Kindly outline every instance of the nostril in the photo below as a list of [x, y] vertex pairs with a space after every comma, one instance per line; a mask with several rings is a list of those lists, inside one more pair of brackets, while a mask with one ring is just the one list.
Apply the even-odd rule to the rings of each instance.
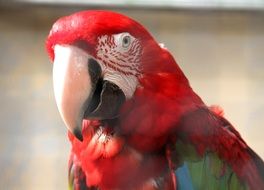
[[71, 45], [75, 45], [74, 46], [79, 48], [80, 49], [90, 54], [93, 50], [92, 45], [87, 42], [88, 41], [82, 40], [77, 40]]

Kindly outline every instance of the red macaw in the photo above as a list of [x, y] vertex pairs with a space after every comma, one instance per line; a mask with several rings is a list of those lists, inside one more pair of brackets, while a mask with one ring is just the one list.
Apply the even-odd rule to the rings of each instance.
[[72, 145], [69, 166], [69, 180], [70, 188], [76, 190], [93, 189], [108, 190], [131, 189], [135, 190], [210, 189], [239, 189], [264, 190], [264, 165], [262, 159], [248, 146], [235, 129], [223, 116], [221, 110], [216, 107], [208, 107], [192, 89], [189, 84], [188, 80], [168, 50], [159, 45], [143, 26], [130, 18], [115, 12], [94, 10], [80, 12], [61, 18], [54, 23], [46, 42], [46, 47], [53, 64], [53, 75], [55, 98], [60, 113], [69, 131], [69, 138]]

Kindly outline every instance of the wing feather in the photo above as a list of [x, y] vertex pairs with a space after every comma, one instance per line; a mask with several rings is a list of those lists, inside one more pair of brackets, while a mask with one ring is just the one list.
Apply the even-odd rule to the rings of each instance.
[[175, 172], [177, 180], [177, 189], [180, 190], [187, 189], [204, 190], [208, 189], [221, 190], [245, 190], [250, 189], [254, 190], [258, 189], [260, 190], [264, 189], [264, 164], [260, 157], [251, 149], [248, 147], [239, 134], [229, 122], [221, 116], [216, 114], [207, 108], [202, 107], [191, 113], [189, 113], [182, 119], [176, 132], [176, 143], [173, 151], [177, 158], [171, 158], [176, 161], [175, 165], [177, 166]]

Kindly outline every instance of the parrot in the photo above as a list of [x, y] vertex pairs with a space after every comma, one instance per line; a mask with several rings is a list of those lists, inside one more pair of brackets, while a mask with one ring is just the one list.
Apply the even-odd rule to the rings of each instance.
[[185, 75], [169, 50], [157, 42], [143, 25], [131, 18], [120, 13], [107, 10], [84, 10], [60, 18], [53, 24], [45, 43], [47, 52], [53, 65], [53, 86], [55, 99], [60, 115], [66, 126], [71, 147], [69, 159], [68, 179], [70, 190], [247, 190], [264, 190], [264, 161], [247, 144], [236, 129], [224, 116], [223, 110], [218, 106], [208, 106], [194, 91]]

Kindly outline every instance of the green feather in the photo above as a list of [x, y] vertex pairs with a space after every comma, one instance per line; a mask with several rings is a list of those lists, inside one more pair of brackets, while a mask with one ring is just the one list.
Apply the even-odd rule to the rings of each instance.
[[197, 152], [194, 147], [193, 145], [184, 143], [182, 141], [178, 140], [175, 146], [175, 151], [176, 149], [177, 154], [181, 159], [181, 161], [187, 161], [196, 162], [202, 159], [197, 153]]
[[180, 158], [179, 163], [186, 163], [189, 170], [190, 176], [192, 181], [189, 183], [192, 183], [195, 190], [247, 190], [248, 188], [244, 183], [239, 180], [237, 176], [232, 170], [229, 165], [219, 158], [217, 154], [212, 152], [206, 152], [202, 157], [198, 154], [193, 145], [189, 144], [185, 144], [181, 141], [177, 141], [175, 147], [177, 155]]

